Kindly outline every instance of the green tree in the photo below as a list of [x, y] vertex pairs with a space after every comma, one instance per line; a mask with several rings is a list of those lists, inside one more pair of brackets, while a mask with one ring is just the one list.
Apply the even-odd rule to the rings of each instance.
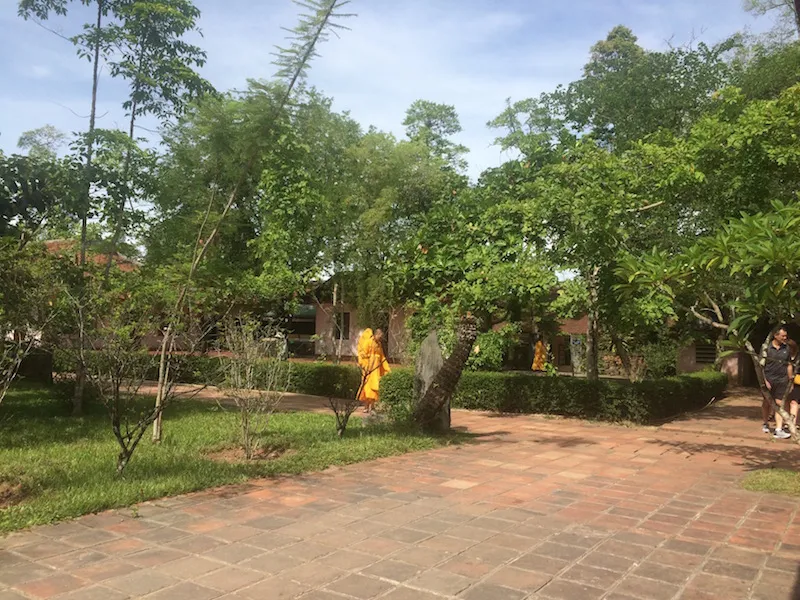
[[444, 160], [452, 168], [456, 170], [462, 170], [467, 167], [463, 155], [469, 151], [464, 145], [457, 144], [450, 139], [453, 135], [460, 133], [462, 129], [458, 115], [454, 106], [423, 100], [416, 100], [407, 111], [403, 124], [406, 128], [406, 133], [410, 140], [419, 142], [427, 146], [434, 157]]
[[[198, 30], [196, 24], [201, 12], [188, 0], [117, 0], [113, 10], [117, 21], [112, 26], [112, 36], [117, 40], [115, 53], [110, 59], [110, 75], [127, 80], [130, 94], [123, 105], [129, 116], [128, 135], [131, 141], [135, 140], [136, 120], [147, 115], [155, 115], [162, 124], [184, 111], [187, 103], [205, 93], [213, 91], [212, 86], [192, 70], [205, 64], [206, 54], [200, 48], [183, 40], [184, 36]], [[112, 257], [129, 224], [124, 207], [135, 199], [127, 194], [117, 194], [118, 200], [109, 213], [109, 224], [113, 232], [106, 269], [106, 277], [111, 266]], [[132, 169], [133, 153], [139, 151], [135, 144], [129, 144], [120, 174], [121, 189], [137, 187], [128, 181], [133, 174], [141, 178], [141, 171]]]
[[[300, 4], [309, 11], [301, 16], [299, 24], [294, 28], [292, 42], [287, 48], [279, 48], [276, 63], [279, 68], [277, 75], [280, 94], [259, 128], [257, 123], [250, 122], [251, 132], [247, 142], [236, 158], [241, 160], [236, 169], [231, 169], [225, 176], [228, 180], [212, 180], [204, 195], [208, 200], [208, 204], [199, 219], [199, 227], [195, 242], [190, 252], [184, 283], [180, 288], [164, 332], [160, 353], [158, 390], [156, 398], [156, 408], [158, 415], [154, 423], [153, 441], [161, 441], [161, 406], [167, 390], [169, 367], [177, 327], [183, 316], [187, 296], [194, 283], [194, 277], [223, 228], [231, 211], [251, 185], [255, 166], [262, 155], [262, 149], [275, 141], [280, 130], [274, 125], [283, 121], [285, 108], [296, 89], [303, 81], [311, 60], [316, 54], [318, 44], [327, 39], [330, 30], [343, 27], [335, 21], [339, 18], [349, 16], [338, 11], [348, 2], [340, 0], [309, 0]], [[210, 157], [209, 162], [216, 165], [232, 157]]]
[[743, 0], [744, 9], [757, 15], [762, 16], [768, 14], [775, 15], [776, 23], [772, 35], [780, 41], [786, 41], [800, 35], [800, 3], [796, 0]]
[[439, 415], [454, 391], [480, 330], [487, 331], [492, 324], [510, 319], [518, 305], [541, 306], [548, 300], [556, 280], [551, 267], [536, 250], [543, 242], [543, 232], [538, 221], [526, 206], [512, 203], [491, 204], [492, 199], [478, 190], [462, 192], [437, 205], [428, 213], [415, 234], [404, 246], [403, 252], [391, 266], [398, 295], [407, 299], [416, 312], [417, 329], [427, 332], [429, 328], [456, 327], [456, 339], [452, 352], [426, 394], [417, 405], [414, 418], [422, 427], [434, 429], [442, 425]]
[[29, 156], [37, 158], [55, 158], [61, 146], [65, 144], [68, 136], [53, 126], [49, 124], [36, 129], [23, 132], [18, 141], [17, 145], [20, 149], [27, 150]]

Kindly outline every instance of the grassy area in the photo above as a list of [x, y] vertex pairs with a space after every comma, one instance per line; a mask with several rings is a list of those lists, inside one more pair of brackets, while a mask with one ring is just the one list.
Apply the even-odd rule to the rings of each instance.
[[246, 464], [221, 462], [209, 459], [205, 452], [229, 446], [237, 441], [238, 425], [236, 414], [209, 403], [187, 401], [170, 407], [165, 415], [164, 440], [160, 446], [153, 446], [146, 436], [121, 479], [115, 473], [116, 445], [106, 413], [101, 406], [89, 406], [85, 417], [69, 417], [69, 406], [50, 389], [25, 387], [12, 391], [0, 407], [0, 484], [0, 500], [15, 490], [24, 494], [22, 501], [0, 510], [0, 533], [156, 498], [242, 481], [256, 477], [307, 472], [392, 455], [432, 448], [453, 442], [455, 438], [437, 438], [375, 426], [363, 429], [359, 419], [353, 419], [344, 439], [336, 438], [333, 415], [299, 413], [274, 415], [265, 444], [289, 449], [285, 454], [273, 460]]
[[749, 473], [742, 482], [742, 486], [746, 489], [752, 491], [766, 493], [773, 493], [794, 496], [800, 496], [800, 472], [781, 469], [766, 469]]

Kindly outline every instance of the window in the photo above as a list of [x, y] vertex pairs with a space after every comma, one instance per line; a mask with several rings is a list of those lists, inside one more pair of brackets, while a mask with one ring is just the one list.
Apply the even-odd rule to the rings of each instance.
[[714, 344], [695, 344], [695, 362], [698, 364], [713, 364], [716, 360], [716, 348]]
[[338, 313], [335, 315], [336, 339], [349, 340], [350, 338], [350, 319], [351, 315], [348, 311], [343, 313]]

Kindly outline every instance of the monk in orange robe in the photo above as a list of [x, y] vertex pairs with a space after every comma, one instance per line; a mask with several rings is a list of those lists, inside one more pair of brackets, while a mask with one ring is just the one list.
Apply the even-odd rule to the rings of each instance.
[[535, 346], [535, 351], [533, 363], [531, 369], [534, 371], [540, 372], [545, 370], [546, 354], [546, 349], [545, 345], [542, 340], [538, 340]]
[[361, 335], [358, 342], [358, 362], [362, 372], [362, 383], [358, 399], [365, 404], [365, 412], [370, 413], [374, 405], [379, 399], [379, 388], [380, 378], [391, 371], [383, 351], [381, 343], [383, 332], [379, 329], [374, 332], [368, 328]]

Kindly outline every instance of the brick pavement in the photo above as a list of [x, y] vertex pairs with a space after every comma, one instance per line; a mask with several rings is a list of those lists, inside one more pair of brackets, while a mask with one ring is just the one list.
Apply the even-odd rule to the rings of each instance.
[[758, 400], [736, 394], [708, 411], [658, 428], [628, 428], [533, 416], [500, 416], [454, 411], [454, 424], [477, 435], [472, 443], [301, 476], [267, 480], [142, 504], [135, 519], [130, 510], [110, 512], [0, 538], [0, 600], [47, 598], [74, 600], [141, 598], [176, 600], [242, 600], [298, 598], [317, 600], [549, 599], [553, 600], [800, 599], [800, 501], [742, 491], [736, 483], [749, 469], [773, 465], [797, 465], [798, 450], [759, 434]]

